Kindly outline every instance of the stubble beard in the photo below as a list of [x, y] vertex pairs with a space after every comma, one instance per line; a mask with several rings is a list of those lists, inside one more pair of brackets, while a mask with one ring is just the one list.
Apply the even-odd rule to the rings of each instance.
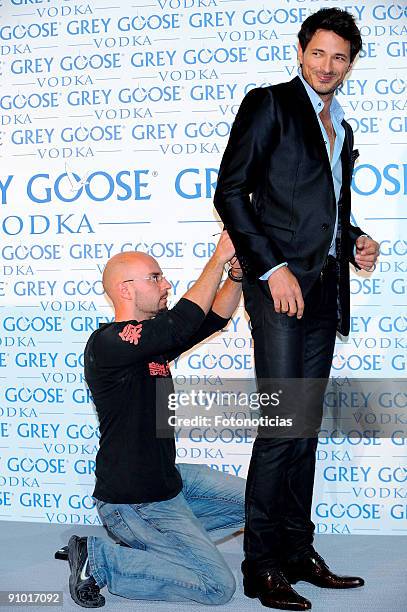
[[322, 96], [331, 95], [335, 94], [335, 93], [337, 89], [341, 83], [338, 83], [334, 88], [329, 90], [330, 91], [320, 91], [316, 89], [313, 90], [319, 95]]

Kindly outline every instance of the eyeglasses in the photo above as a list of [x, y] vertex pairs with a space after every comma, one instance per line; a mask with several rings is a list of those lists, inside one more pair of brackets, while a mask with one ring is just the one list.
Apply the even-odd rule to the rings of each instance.
[[165, 276], [161, 273], [153, 273], [149, 275], [144, 277], [138, 278], [129, 279], [120, 281], [124, 283], [136, 281], [147, 280], [155, 283], [158, 284], [162, 283], [165, 278]]

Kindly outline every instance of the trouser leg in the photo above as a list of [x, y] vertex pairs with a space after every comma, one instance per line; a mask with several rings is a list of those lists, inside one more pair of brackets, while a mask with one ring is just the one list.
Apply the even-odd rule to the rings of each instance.
[[[309, 398], [307, 405], [311, 404], [312, 413], [309, 430], [319, 427], [323, 409], [323, 396], [330, 372], [335, 344], [337, 310], [336, 301], [337, 291], [334, 271], [331, 267], [324, 276], [323, 282], [319, 282], [311, 296], [314, 316], [308, 316], [305, 321], [304, 360], [304, 377], [309, 385], [305, 388]], [[287, 477], [287, 496], [290, 501], [287, 505], [284, 519], [283, 542], [283, 558], [288, 559], [299, 558], [313, 552], [312, 545], [315, 526], [311, 519], [311, 511], [316, 458], [317, 440], [316, 436], [297, 440], [288, 466]], [[303, 474], [306, 474], [307, 488], [302, 488]]]
[[179, 463], [177, 467], [181, 475], [183, 483], [183, 493], [189, 507], [207, 532], [211, 540], [218, 540], [234, 533], [244, 527], [245, 518], [244, 509], [244, 501], [246, 480], [233, 475], [213, 470], [205, 465]]
[[98, 502], [98, 510], [107, 529], [130, 547], [117, 546], [101, 538], [88, 537], [88, 548], [91, 572], [100, 587], [107, 585], [110, 592], [132, 599], [179, 601], [193, 601], [214, 605], [228, 602], [235, 590], [235, 581], [233, 575], [215, 546], [209, 539], [206, 531], [191, 510], [182, 492], [173, 499], [161, 502], [127, 505]]
[[[291, 556], [297, 549], [312, 549], [314, 525], [310, 519], [315, 466], [316, 438], [280, 438], [258, 437], [254, 444], [246, 491], [246, 525], [244, 542], [246, 558], [255, 570], [260, 570], [279, 565], [280, 561], [287, 553]], [[330, 366], [335, 338], [336, 314], [336, 284], [323, 285], [318, 281], [306, 300], [303, 320], [276, 313], [266, 285], [244, 286], [246, 307], [252, 322], [256, 370], [259, 381], [267, 379], [317, 377], [321, 376], [319, 364], [324, 363], [325, 370]], [[312, 403], [310, 394], [293, 394], [294, 412], [304, 426], [311, 420], [314, 428], [322, 412], [322, 394], [314, 395]], [[327, 299], [329, 308], [322, 315], [320, 308]], [[320, 323], [326, 315], [326, 322]]]

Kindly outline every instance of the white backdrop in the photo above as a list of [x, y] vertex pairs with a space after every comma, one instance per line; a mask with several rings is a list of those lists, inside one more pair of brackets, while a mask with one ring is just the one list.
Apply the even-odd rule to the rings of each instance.
[[[0, 155], [1, 307], [0, 342], [0, 518], [4, 520], [98, 524], [92, 500], [94, 461], [98, 443], [97, 422], [83, 379], [83, 348], [89, 334], [101, 322], [112, 320], [112, 311], [102, 292], [100, 276], [108, 257], [121, 250], [144, 250], [154, 255], [173, 284], [172, 301], [176, 301], [197, 276], [214, 247], [219, 226], [212, 202], [218, 167], [239, 102], [249, 89], [291, 79], [296, 73], [296, 33], [309, 13], [331, 4], [351, 11], [357, 18], [364, 38], [364, 50], [337, 96], [355, 133], [355, 146], [361, 150], [353, 178], [353, 221], [381, 243], [382, 253], [375, 273], [351, 273], [352, 321], [350, 338], [337, 342], [331, 375], [401, 379], [406, 374], [407, 243], [405, 236], [407, 179], [406, 148], [406, 2], [357, 3], [296, 0], [264, 3], [259, 0], [115, 0], [98, 0], [82, 4], [69, 0], [2, 0], [0, 7]], [[407, 447], [402, 440], [374, 440], [368, 437], [357, 440], [320, 440], [314, 515], [318, 533], [398, 533], [407, 530]], [[216, 382], [216, 376], [249, 377], [253, 374], [252, 348], [247, 318], [241, 306], [224, 332], [172, 365], [173, 375], [182, 380]], [[214, 468], [246, 477], [252, 441], [242, 430], [232, 440], [228, 431], [191, 432], [191, 439], [178, 441], [178, 456], [181, 461], [206, 462]], [[406, 397], [393, 395], [386, 411], [392, 418], [406, 406]]]

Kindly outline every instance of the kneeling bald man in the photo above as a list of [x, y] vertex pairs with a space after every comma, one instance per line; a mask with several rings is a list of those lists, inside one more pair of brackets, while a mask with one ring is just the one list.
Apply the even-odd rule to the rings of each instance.
[[127, 546], [118, 546], [100, 537], [71, 537], [68, 546], [68, 558], [71, 570], [69, 585], [72, 599], [82, 607], [102, 607], [105, 601], [99, 590], [106, 585], [111, 593], [132, 599], [179, 601], [194, 601], [211, 605], [226, 603], [235, 592], [235, 580], [225, 561], [210, 538], [222, 537], [244, 526], [244, 480], [212, 470], [203, 465], [175, 464], [175, 438], [158, 438], [156, 432], [156, 411], [169, 409], [161, 405], [156, 382], [164, 377], [173, 391], [168, 363], [183, 352], [225, 326], [239, 303], [241, 292], [241, 270], [235, 258], [223, 287], [218, 291], [224, 265], [234, 257], [234, 249], [227, 232], [223, 232], [214, 253], [196, 282], [171, 310], [167, 310], [167, 298], [170, 285], [156, 260], [144, 253], [128, 252], [115, 255], [108, 262], [103, 275], [103, 285], [114, 306], [115, 322], [101, 325], [89, 338], [85, 351], [85, 377], [93, 397], [100, 424], [100, 446], [96, 459], [96, 483], [94, 495], [99, 516], [110, 533]]

